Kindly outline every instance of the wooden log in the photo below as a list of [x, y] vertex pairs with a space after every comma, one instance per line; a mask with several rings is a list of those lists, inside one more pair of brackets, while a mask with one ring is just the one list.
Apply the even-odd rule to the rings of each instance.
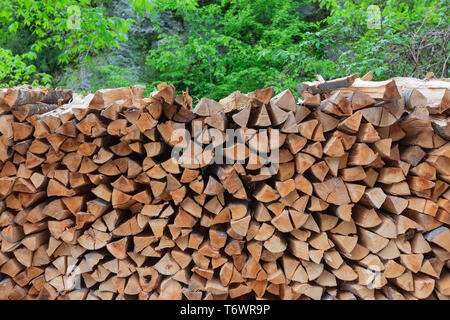
[[297, 91], [301, 96], [304, 91], [308, 92], [314, 95], [319, 94], [326, 91], [329, 91], [341, 88], [349, 87], [357, 78], [357, 74], [351, 76], [339, 79], [337, 79], [320, 83], [307, 83], [307, 82], [297, 85]]

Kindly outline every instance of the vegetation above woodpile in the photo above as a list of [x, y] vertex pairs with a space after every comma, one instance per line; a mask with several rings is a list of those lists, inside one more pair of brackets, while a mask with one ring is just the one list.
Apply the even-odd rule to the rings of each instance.
[[[182, 91], [188, 86], [192, 95], [199, 98], [206, 96], [217, 100], [237, 90], [248, 92], [262, 87], [274, 86], [275, 94], [288, 87], [294, 91], [296, 82], [310, 80], [316, 74], [320, 74], [326, 79], [341, 77], [351, 72], [365, 73], [372, 69], [376, 80], [384, 80], [399, 74], [422, 78], [431, 70], [438, 77], [448, 77], [450, 25], [447, 0], [355, 0], [351, 1], [329, 0], [209, 0], [205, 1], [143, 0], [87, 0], [83, 1], [65, 0], [48, 1], [28, 0], [0, 0], [0, 87], [24, 84], [48, 84], [93, 92], [102, 87], [121, 87], [138, 83], [145, 84], [149, 89], [146, 95], [163, 79]], [[68, 10], [72, 4], [78, 7]]]
[[0, 299], [193, 299], [378, 299], [450, 299], [450, 187], [450, 82], [446, 80], [398, 78], [375, 82], [370, 72], [360, 78], [357, 74], [329, 81], [317, 75], [317, 81], [301, 83], [296, 87], [301, 99], [296, 100], [290, 88], [274, 94], [274, 87], [243, 93], [236, 91], [219, 101], [203, 98], [196, 104], [187, 91], [177, 95], [174, 85], [162, 84], [145, 99], [142, 85], [100, 90], [93, 94], [80, 95], [70, 90], [26, 87], [0, 88]]

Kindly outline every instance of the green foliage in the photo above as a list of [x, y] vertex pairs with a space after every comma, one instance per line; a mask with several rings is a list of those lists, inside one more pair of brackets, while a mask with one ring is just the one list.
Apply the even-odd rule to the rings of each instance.
[[[326, 78], [340, 77], [356, 72], [363, 74], [372, 70], [377, 80], [400, 75], [422, 77], [429, 71], [434, 71], [439, 76], [448, 76], [447, 62], [448, 58], [449, 25], [446, 1], [426, 0], [409, 1], [393, 0], [365, 1], [317, 0], [313, 1], [318, 8], [313, 7], [305, 1], [254, 0], [250, 1], [220, 0], [200, 3], [183, 12], [183, 18], [190, 27], [186, 34], [160, 34], [160, 45], [148, 53], [147, 64], [156, 70], [156, 81], [170, 81], [180, 88], [189, 87], [194, 95], [220, 98], [235, 90], [248, 91], [272, 84], [278, 91], [287, 87], [294, 88], [299, 81], [309, 80], [317, 73]], [[381, 17], [380, 29], [370, 27], [367, 22], [372, 18], [369, 6], [374, 4], [379, 6]], [[312, 8], [320, 12], [311, 19], [305, 17], [304, 12]], [[179, 12], [178, 1], [172, 1], [165, 8]], [[328, 12], [322, 19], [321, 14]]]
[[159, 11], [168, 10], [175, 10], [181, 13], [186, 12], [192, 11], [196, 9], [198, 5], [198, 0], [127, 0], [131, 6], [137, 13], [142, 15], [145, 14], [154, 13]]
[[[431, 0], [390, 0], [368, 1], [363, 0], [351, 1], [327, 0], [316, 0], [321, 6], [330, 10], [330, 15], [318, 23], [314, 32], [305, 34], [295, 50], [297, 54], [288, 62], [291, 67], [298, 70], [300, 78], [311, 77], [310, 69], [303, 68], [305, 60], [316, 66], [318, 70], [323, 70], [320, 66], [324, 64], [328, 65], [327, 71], [321, 75], [328, 77], [336, 77], [357, 72], [361, 74], [372, 71], [376, 79], [384, 79], [397, 76], [407, 76], [424, 77], [429, 70], [441, 77], [448, 77], [449, 33], [450, 28], [448, 6], [447, 1]], [[379, 6], [381, 19], [380, 28], [368, 28], [371, 17], [369, 6], [374, 4]]]
[[123, 68], [118, 67], [114, 65], [101, 65], [99, 66], [95, 66], [94, 71], [93, 77], [91, 77], [91, 84], [93, 84], [93, 89], [97, 90], [101, 88], [109, 88], [129, 86], [133, 84], [127, 80], [127, 77], [130, 77], [131, 72]]
[[[89, 0], [0, 0], [0, 23], [1, 27], [0, 32], [0, 48], [16, 50], [10, 53], [19, 64], [15, 68], [6, 70], [6, 77], [10, 81], [9, 85], [18, 84], [25, 82], [32, 78], [37, 81], [48, 81], [50, 73], [54, 73], [67, 64], [89, 59], [91, 55], [98, 54], [102, 49], [117, 47], [121, 41], [126, 41], [126, 34], [132, 21], [114, 17], [108, 17], [103, 14], [102, 8], [96, 6]], [[27, 40], [24, 45], [18, 46], [16, 41], [9, 41], [10, 38], [19, 39], [23, 37]], [[0, 60], [8, 59], [8, 51], [2, 50], [0, 54]], [[23, 63], [30, 66], [32, 70], [25, 72], [21, 71]], [[42, 72], [49, 73], [44, 76]]]
[[0, 48], [0, 86], [12, 86], [18, 84], [23, 84], [30, 83], [36, 86], [41, 83], [42, 84], [48, 84], [51, 80], [50, 76], [44, 73], [40, 73], [36, 71], [36, 67], [32, 64], [28, 64], [24, 61], [29, 55], [24, 54], [23, 56], [13, 55], [11, 51]]
[[[127, 35], [134, 20], [116, 17], [112, 12], [118, 0], [0, 0], [0, 86], [10, 86], [24, 83], [62, 85], [92, 91], [102, 87], [129, 86], [137, 81], [146, 82], [148, 92], [161, 82], [172, 82], [180, 91], [189, 86], [190, 93], [199, 98], [203, 96], [219, 99], [236, 90], [247, 92], [267, 86], [274, 86], [277, 93], [286, 88], [294, 89], [298, 82], [312, 79], [316, 73], [327, 79], [343, 76], [357, 72], [361, 75], [372, 70], [377, 81], [396, 76], [411, 76], [422, 77], [431, 70], [439, 77], [448, 77], [450, 26], [447, 0], [168, 0], [127, 0], [135, 12], [151, 20], [156, 31], [147, 37], [140, 37], [132, 32]], [[136, 54], [129, 54], [134, 65], [147, 64], [137, 72], [126, 64], [112, 65], [113, 60], [105, 59], [109, 52], [131, 52]], [[373, 5], [377, 5], [380, 13], [380, 28], [372, 28], [368, 22], [373, 22]], [[128, 49], [124, 51], [116, 50], [125, 40]]]
[[159, 72], [158, 78], [174, 83], [180, 89], [188, 87], [193, 94], [199, 96], [209, 96], [215, 98], [223, 97], [233, 88], [238, 88], [245, 92], [256, 86], [263, 86], [272, 73], [277, 73], [276, 69], [272, 67], [267, 59], [259, 59], [252, 47], [235, 39], [226, 36], [212, 33], [202, 36], [191, 34], [185, 44], [178, 35], [164, 37], [165, 41], [155, 50], [150, 51], [147, 62], [149, 66], [154, 66]]
[[178, 88], [189, 87], [191, 93], [199, 97], [206, 96], [217, 99], [225, 96], [236, 89], [246, 92], [265, 86], [272, 85], [280, 89], [287, 86], [294, 87], [295, 79], [285, 77], [283, 69], [287, 58], [278, 51], [297, 43], [303, 31], [307, 31], [311, 24], [302, 19], [301, 13], [306, 1], [250, 0], [235, 1], [213, 1], [194, 10], [184, 12], [183, 18], [190, 27], [188, 34], [161, 35], [158, 47], [150, 51], [146, 63], [155, 70], [157, 75], [155, 83], [159, 80], [172, 82]]
[[[434, 71], [437, 76], [448, 77], [448, 66], [449, 16], [446, 1], [414, 0], [390, 0], [368, 1], [318, 0], [312, 1], [329, 15], [321, 19], [319, 13], [314, 17], [316, 21], [308, 21], [301, 13], [308, 9], [306, 1], [289, 1], [267, 0], [242, 1], [223, 0], [204, 2], [193, 10], [184, 12], [183, 17], [190, 26], [187, 35], [160, 35], [161, 42], [157, 48], [149, 52], [147, 63], [157, 71], [157, 80], [171, 81], [178, 87], [188, 86], [195, 95], [219, 98], [235, 90], [248, 91], [272, 84], [278, 90], [288, 87], [293, 88], [298, 81], [309, 80], [317, 73], [326, 78], [340, 77], [357, 72], [361, 74], [372, 71], [377, 79], [404, 75], [422, 77], [429, 71]], [[369, 5], [379, 5], [381, 17], [380, 29], [370, 28], [371, 14]], [[177, 1], [171, 1], [171, 9], [176, 10]]]

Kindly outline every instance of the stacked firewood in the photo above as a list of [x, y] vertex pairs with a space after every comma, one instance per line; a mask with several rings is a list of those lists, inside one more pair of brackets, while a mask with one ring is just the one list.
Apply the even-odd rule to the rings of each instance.
[[390, 299], [448, 299], [450, 295], [450, 145], [449, 140], [450, 82], [401, 78], [376, 83], [369, 74], [361, 78], [355, 75], [340, 79], [299, 84], [297, 89], [301, 99], [297, 100], [289, 89], [275, 95], [272, 87], [244, 94], [236, 91], [219, 102], [206, 98], [194, 103], [187, 90], [178, 96], [173, 85], [163, 84], [147, 98], [143, 98], [144, 86], [99, 90], [94, 94], [80, 95], [66, 90], [23, 87], [0, 89], [0, 299], [193, 299]]

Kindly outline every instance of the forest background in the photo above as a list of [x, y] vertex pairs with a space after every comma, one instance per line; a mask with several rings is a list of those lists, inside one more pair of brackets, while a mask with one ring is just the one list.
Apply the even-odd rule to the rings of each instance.
[[439, 78], [449, 78], [450, 38], [449, 4], [447, 0], [311, 0], [82, 0], [0, 0], [0, 86], [13, 86], [22, 84], [59, 86], [85, 92], [105, 88], [143, 84], [147, 86], [147, 95], [161, 82], [171, 83], [180, 91], [188, 87], [191, 95], [198, 98], [205, 96], [214, 99], [221, 99], [236, 90], [246, 92], [273, 85], [276, 92], [289, 88], [294, 89], [298, 82], [314, 79], [314, 75], [319, 74], [328, 79], [355, 73], [363, 74], [372, 70], [375, 81], [397, 76], [424, 77], [429, 71]]

